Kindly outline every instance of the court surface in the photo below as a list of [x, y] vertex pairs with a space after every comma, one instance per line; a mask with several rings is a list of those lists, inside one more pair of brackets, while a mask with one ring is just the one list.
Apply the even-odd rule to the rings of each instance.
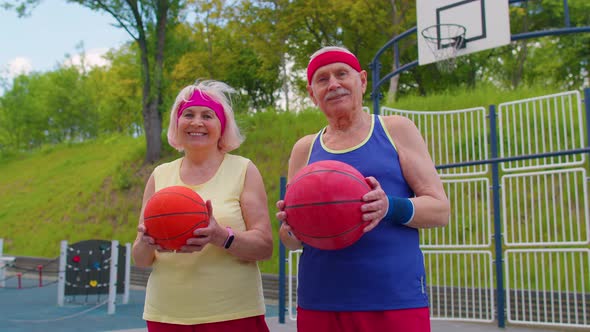
[[[80, 296], [70, 297], [63, 307], [57, 306], [57, 283], [49, 281], [42, 287], [38, 287], [38, 281], [28, 280], [23, 282], [22, 288], [18, 289], [15, 279], [9, 279], [4, 288], [0, 288], [0, 331], [5, 332], [58, 332], [98, 332], [103, 331], [136, 332], [146, 332], [145, 323], [142, 318], [143, 304], [145, 293], [143, 289], [132, 289], [128, 304], [121, 304], [122, 296], [118, 294], [115, 313], [111, 315], [107, 314], [106, 295], [96, 296]], [[503, 330], [492, 324], [480, 324], [436, 321], [432, 321], [432, 332], [456, 332], [479, 331], [485, 332], [498, 331], [525, 332], [546, 332], [558, 330], [539, 329], [509, 326]], [[267, 306], [267, 321], [271, 332], [296, 332], [295, 323], [286, 317], [286, 324], [280, 324], [278, 320], [278, 308], [276, 304], [270, 302]]]

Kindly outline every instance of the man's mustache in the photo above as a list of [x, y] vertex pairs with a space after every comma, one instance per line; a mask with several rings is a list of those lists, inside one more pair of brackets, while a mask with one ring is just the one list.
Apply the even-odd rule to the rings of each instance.
[[333, 91], [331, 91], [328, 93], [326, 95], [324, 99], [326, 101], [330, 99], [331, 99], [346, 95], [350, 95], [351, 93], [349, 90], [342, 87], [340, 87]]

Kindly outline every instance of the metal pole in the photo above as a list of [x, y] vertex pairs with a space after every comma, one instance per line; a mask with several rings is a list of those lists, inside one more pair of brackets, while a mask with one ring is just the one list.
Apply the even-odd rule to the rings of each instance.
[[[494, 223], [494, 237], [496, 257], [495, 261], [496, 271], [497, 303], [497, 307], [498, 327], [503, 328], [505, 327], [505, 292], [503, 282], [504, 275], [503, 270], [502, 234], [500, 210], [500, 194], [499, 171], [499, 163], [494, 161], [491, 165], [492, 169], [492, 187], [493, 201]], [[494, 159], [498, 157], [497, 135], [496, 110], [496, 105], [490, 105], [489, 110], [490, 130], [491, 158]]]
[[[278, 287], [279, 293], [279, 324], [285, 324], [285, 314], [286, 310], [285, 301], [285, 271], [286, 253], [286, 249], [283, 243], [279, 240], [279, 283]], [[285, 192], [286, 188], [286, 179], [284, 176], [280, 178], [280, 200], [284, 199]]]
[[564, 11], [564, 15], [565, 25], [566, 27], [570, 27], [570, 18], [569, 11], [568, 0], [563, 0]]
[[[0, 260], [0, 287], [5, 287], [5, 265], [2, 260], [1, 262]], [[0, 257], [4, 256], [3, 255], [3, 238], [0, 238]]]
[[66, 261], [68, 248], [68, 242], [64, 239], [60, 244], [60, 248], [59, 269], [58, 273], [57, 302], [58, 306], [64, 306], [65, 290], [67, 263]]
[[42, 277], [43, 265], [39, 265], [37, 266], [39, 282], [38, 283], [38, 287], [43, 287], [43, 281]]
[[111, 242], [110, 270], [109, 281], [108, 299], [107, 312], [110, 315], [114, 314], [116, 309], [116, 291], [117, 285], [118, 253], [118, 249], [119, 243], [116, 239]]
[[[379, 90], [380, 85], [384, 83], [385, 80], [380, 80], [380, 76], [381, 64], [379, 60], [380, 56], [392, 45], [397, 46], [398, 41], [416, 33], [418, 27], [414, 27], [409, 29], [390, 40], [385, 44], [377, 52], [369, 66], [372, 71], [372, 79], [373, 85], [372, 87], [371, 98], [373, 102], [373, 114], [379, 115], [380, 111], [379, 100], [382, 95]], [[419, 63], [416, 59], [411, 65], [407, 64], [399, 67], [399, 58], [397, 58], [398, 52], [396, 47], [396, 69], [395, 74], [390, 73], [391, 77], [400, 74], [404, 71], [412, 68]]]
[[586, 114], [586, 134], [587, 140], [586, 147], [590, 148], [590, 88], [585, 88], [584, 91], [584, 102]]
[[122, 303], [127, 304], [129, 300], [130, 294], [130, 285], [131, 263], [131, 244], [126, 242], [125, 247], [125, 266], [124, 287], [124, 291]]
[[372, 72], [372, 84], [373, 88], [372, 91], [371, 96], [373, 103], [373, 114], [380, 115], [379, 107], [380, 108], [379, 102], [380, 98], [380, 93], [378, 87], [379, 78], [381, 65], [380, 60], [376, 58], [370, 65]]
[[[583, 92], [584, 92], [584, 99], [583, 101], [586, 114], [586, 148], [590, 149], [590, 88], [585, 88]], [[587, 163], [590, 168], [590, 150], [587, 155], [588, 159]], [[587, 180], [590, 181], [590, 179]]]

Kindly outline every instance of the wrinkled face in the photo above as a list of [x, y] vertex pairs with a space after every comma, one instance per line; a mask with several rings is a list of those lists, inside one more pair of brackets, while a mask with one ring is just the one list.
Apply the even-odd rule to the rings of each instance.
[[178, 120], [178, 135], [179, 141], [185, 149], [192, 147], [213, 145], [217, 146], [219, 140], [221, 135], [221, 124], [214, 111], [207, 107], [201, 106], [192, 106], [184, 110]]
[[366, 73], [363, 69], [360, 73], [345, 63], [338, 62], [323, 66], [317, 69], [312, 78], [311, 84], [307, 88], [312, 100], [324, 113], [328, 114], [338, 111], [350, 111], [357, 108], [362, 109], [362, 97], [366, 89]]

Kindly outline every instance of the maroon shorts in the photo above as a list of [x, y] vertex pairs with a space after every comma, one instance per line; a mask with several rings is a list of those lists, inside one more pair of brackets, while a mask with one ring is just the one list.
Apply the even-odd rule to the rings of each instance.
[[423, 308], [379, 311], [367, 311], [343, 312], [307, 310], [301, 308], [297, 308], [297, 332], [367, 332], [375, 331], [384, 332], [431, 332], [430, 324], [429, 307]]
[[269, 332], [268, 326], [267, 326], [264, 315], [256, 316], [233, 320], [219, 322], [189, 325], [172, 324], [149, 321], [146, 322], [148, 332], [232, 332], [236, 331], [253, 332]]

